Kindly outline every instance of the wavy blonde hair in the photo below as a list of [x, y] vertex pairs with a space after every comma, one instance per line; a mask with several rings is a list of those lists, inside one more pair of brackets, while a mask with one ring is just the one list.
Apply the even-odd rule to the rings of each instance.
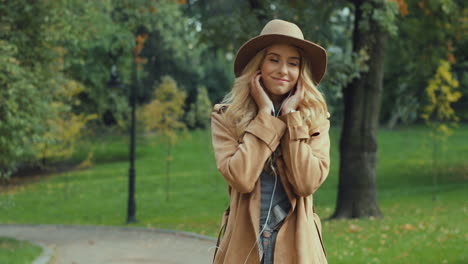
[[[236, 132], [238, 137], [242, 136], [250, 121], [254, 119], [258, 111], [258, 107], [250, 93], [250, 82], [260, 67], [265, 57], [268, 47], [258, 52], [249, 62], [243, 70], [241, 75], [235, 79], [232, 90], [224, 97], [222, 103], [229, 105], [225, 113], [227, 119], [232, 125], [236, 127]], [[304, 59], [304, 54], [302, 50], [297, 48], [301, 56], [301, 65], [299, 77], [305, 89], [304, 97], [298, 108], [304, 121], [309, 128], [309, 130], [315, 128], [315, 126], [328, 117], [328, 112], [325, 100], [321, 93], [313, 83], [310, 68], [310, 61]]]

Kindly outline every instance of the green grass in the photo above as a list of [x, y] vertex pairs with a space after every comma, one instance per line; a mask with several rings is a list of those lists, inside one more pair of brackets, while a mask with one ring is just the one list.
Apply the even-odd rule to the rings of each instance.
[[[439, 183], [437, 200], [432, 202], [432, 157], [428, 131], [422, 127], [410, 127], [392, 131], [383, 130], [379, 131], [378, 197], [384, 218], [378, 219], [327, 221], [323, 222], [324, 240], [330, 263], [467, 263], [468, 226], [466, 222], [468, 214], [468, 162], [466, 158], [468, 151], [468, 126], [464, 125], [457, 129], [446, 145], [447, 150], [438, 156]], [[75, 158], [85, 158], [87, 150], [94, 149], [94, 164], [91, 168], [48, 176], [43, 179], [19, 186], [4, 188], [0, 197], [0, 223], [30, 223], [104, 225], [124, 225], [126, 216], [128, 161], [128, 137], [103, 135], [80, 145]], [[221, 214], [228, 204], [227, 186], [217, 171], [212, 152], [210, 134], [205, 131], [196, 131], [174, 148], [171, 166], [171, 177], [170, 200], [166, 201], [166, 184], [164, 146], [151, 144], [158, 139], [153, 136], [139, 137], [137, 141], [136, 190], [138, 226], [175, 229], [194, 232], [216, 237]], [[315, 195], [316, 208], [322, 219], [332, 215], [336, 200], [336, 188], [338, 181], [338, 131], [332, 129], [332, 168], [328, 179]]]
[[42, 249], [37, 246], [25, 241], [20, 241], [10, 238], [0, 237], [0, 263], [11, 264], [30, 264], [37, 257], [41, 254]]

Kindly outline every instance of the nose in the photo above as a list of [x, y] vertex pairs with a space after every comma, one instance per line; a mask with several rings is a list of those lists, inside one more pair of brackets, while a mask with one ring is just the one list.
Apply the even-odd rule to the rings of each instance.
[[283, 74], [281, 75], [286, 75], [288, 71], [287, 63], [281, 63], [280, 67], [279, 68], [279, 73]]

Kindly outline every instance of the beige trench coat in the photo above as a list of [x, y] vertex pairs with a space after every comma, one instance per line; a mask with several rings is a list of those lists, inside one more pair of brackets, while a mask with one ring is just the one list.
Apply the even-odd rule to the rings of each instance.
[[242, 138], [238, 139], [235, 135], [235, 129], [226, 122], [223, 112], [227, 105], [216, 105], [212, 114], [212, 139], [217, 167], [229, 185], [230, 209], [225, 214], [222, 221], [226, 222], [224, 234], [220, 241], [218, 250], [215, 254], [214, 263], [240, 264], [245, 263], [258, 264], [260, 259], [256, 240], [259, 233], [260, 201], [260, 188], [259, 177], [266, 161], [275, 149], [280, 145], [282, 154], [276, 162], [280, 180], [284, 187], [292, 207], [285, 221], [278, 234], [274, 255], [274, 262], [284, 264], [317, 264], [327, 263], [321, 236], [321, 225], [319, 217], [314, 211], [312, 195], [328, 176], [330, 160], [329, 120], [326, 120], [311, 130], [304, 124], [298, 111], [287, 114], [278, 118], [261, 112], [248, 125]]

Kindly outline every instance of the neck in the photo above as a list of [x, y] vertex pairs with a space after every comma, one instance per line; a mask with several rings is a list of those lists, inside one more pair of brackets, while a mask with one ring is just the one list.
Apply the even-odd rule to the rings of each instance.
[[280, 107], [281, 107], [281, 102], [277, 103], [273, 103], [275, 111], [276, 112], [278, 112]]
[[279, 107], [283, 101], [285, 99], [286, 95], [278, 95], [268, 94], [268, 95], [276, 109], [276, 105], [277, 106]]
[[268, 92], [268, 95], [273, 104], [275, 111], [275, 112], [279, 112], [280, 110], [279, 108], [281, 107], [284, 100], [287, 96], [287, 94], [285, 95], [279, 95], [269, 94]]

